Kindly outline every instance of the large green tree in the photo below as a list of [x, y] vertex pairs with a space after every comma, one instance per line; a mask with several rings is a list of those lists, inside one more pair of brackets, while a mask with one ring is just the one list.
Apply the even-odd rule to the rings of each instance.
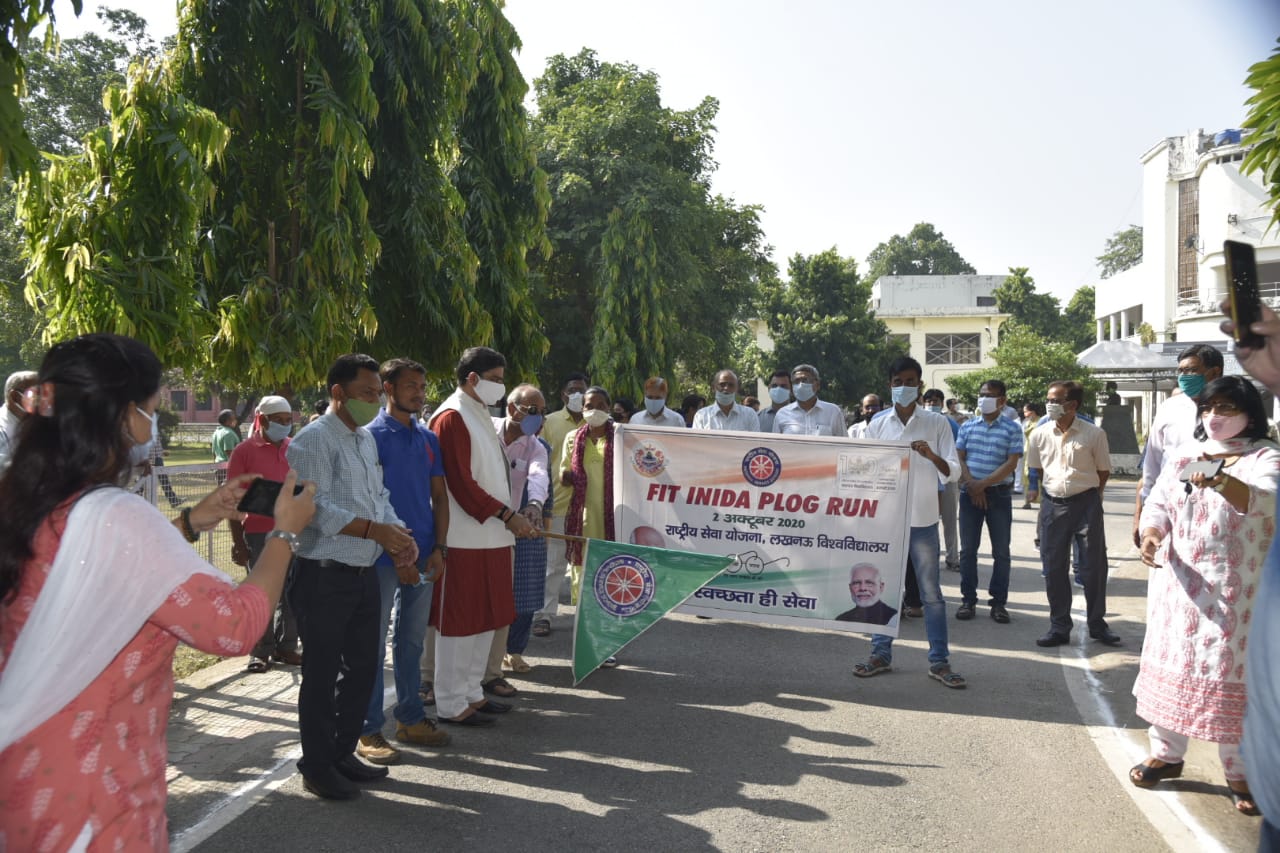
[[1257, 173], [1267, 190], [1272, 208], [1271, 225], [1280, 224], [1280, 38], [1278, 44], [1268, 58], [1251, 66], [1245, 82], [1254, 92], [1247, 102], [1249, 111], [1243, 126], [1253, 129], [1244, 142], [1251, 147], [1242, 164], [1243, 171]]
[[1086, 389], [1086, 407], [1091, 409], [1096, 394], [1101, 386], [1088, 369], [1076, 363], [1076, 351], [1068, 343], [1047, 341], [1025, 327], [1005, 325], [999, 346], [990, 352], [997, 366], [947, 377], [947, 385], [955, 396], [974, 407], [981, 384], [988, 379], [999, 379], [1006, 384], [1008, 401], [1016, 407], [1032, 401], [1044, 401], [1049, 383], [1058, 380], [1074, 380], [1084, 382]]
[[964, 259], [950, 242], [931, 223], [923, 222], [915, 225], [907, 235], [895, 235], [872, 250], [867, 259], [867, 278], [872, 284], [882, 276], [975, 274], [975, 269]]
[[1008, 277], [993, 291], [999, 312], [1011, 314], [1012, 318], [1004, 328], [1015, 326], [1028, 330], [1046, 340], [1055, 340], [1060, 324], [1060, 307], [1057, 297], [1037, 292], [1035, 282], [1027, 267], [1010, 267]]
[[842, 257], [835, 247], [814, 255], [795, 254], [789, 262], [787, 283], [775, 282], [763, 288], [758, 313], [768, 324], [776, 346], [770, 357], [771, 366], [789, 370], [801, 362], [817, 366], [822, 378], [822, 397], [839, 405], [852, 406], [862, 395], [882, 388], [890, 360], [905, 353], [905, 346], [889, 339], [887, 326], [870, 311], [871, 281], [859, 278], [855, 259]]
[[1143, 230], [1141, 226], [1131, 225], [1129, 227], [1116, 232], [1106, 242], [1104, 253], [1096, 258], [1101, 278], [1106, 279], [1135, 266], [1142, 262]]
[[663, 106], [658, 76], [629, 64], [601, 62], [590, 49], [573, 56], [552, 56], [544, 75], [535, 82], [537, 111], [532, 124], [541, 166], [548, 174], [552, 203], [548, 224], [551, 252], [536, 263], [539, 308], [546, 321], [553, 348], [539, 376], [551, 388], [569, 371], [587, 369], [595, 381], [616, 393], [637, 397], [646, 375], [672, 376], [677, 366], [698, 379], [729, 362], [735, 325], [744, 318], [761, 275], [767, 275], [768, 261], [756, 210], [710, 194], [714, 119], [719, 104], [711, 97], [683, 112]]
[[[26, 67], [21, 50], [37, 27], [48, 22], [44, 44], [50, 47], [57, 43], [54, 25], [54, 0], [5, 0], [0, 5], [0, 173], [7, 164], [15, 177], [24, 173], [39, 178], [39, 154], [24, 125], [24, 113], [20, 98], [24, 91]], [[82, 10], [83, 0], [71, 0], [72, 9], [77, 16]]]

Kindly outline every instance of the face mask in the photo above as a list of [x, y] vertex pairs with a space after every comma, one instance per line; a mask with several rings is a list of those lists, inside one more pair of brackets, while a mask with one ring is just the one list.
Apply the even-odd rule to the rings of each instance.
[[1064, 417], [1065, 413], [1064, 405], [1060, 403], [1046, 402], [1046, 414], [1050, 420], [1055, 421], [1059, 420]]
[[891, 388], [891, 394], [893, 402], [896, 406], [907, 407], [914, 403], [919, 392], [918, 388], [914, 386], [906, 386], [904, 385]]
[[731, 406], [736, 400], [736, 395], [732, 393], [721, 392], [717, 391], [715, 395], [716, 402], [721, 406]]
[[519, 423], [523, 434], [527, 436], [535, 435], [541, 428], [543, 421], [543, 417], [540, 413], [535, 415], [526, 415]]
[[978, 410], [983, 416], [995, 413], [998, 408], [998, 399], [993, 397], [979, 397], [978, 402]]
[[1208, 414], [1202, 416], [1202, 422], [1209, 439], [1220, 441], [1233, 438], [1241, 433], [1246, 427], [1248, 423], [1248, 416], [1243, 413], [1231, 416], [1223, 416]]
[[574, 392], [569, 394], [566, 403], [566, 408], [573, 413], [578, 413], [582, 412], [584, 404], [585, 394], [581, 392]]
[[284, 424], [268, 421], [266, 428], [266, 434], [268, 439], [272, 442], [278, 444], [291, 434], [292, 430], [292, 424]]
[[937, 413], [942, 413], [942, 405], [925, 405], [925, 410], [930, 412]]
[[785, 404], [790, 400], [791, 393], [789, 388], [778, 386], [769, 388], [769, 395], [772, 402], [776, 405], [781, 405]]
[[506, 389], [503, 383], [480, 378], [475, 386], [476, 394], [485, 405], [491, 407], [496, 405], [506, 394]]
[[380, 411], [378, 404], [350, 398], [345, 401], [345, 407], [357, 427], [363, 427], [372, 421]]
[[793, 390], [796, 400], [802, 402], [806, 402], [814, 398], [816, 395], [813, 384], [800, 382], [794, 385]]
[[584, 412], [584, 421], [592, 428], [598, 428], [603, 426], [609, 419], [609, 411], [595, 409]]
[[158, 413], [149, 415], [135, 404], [136, 411], [150, 422], [151, 434], [149, 441], [134, 444], [129, 450], [129, 462], [131, 466], [138, 467], [151, 458], [153, 447], [158, 439]]
[[1201, 394], [1205, 386], [1205, 379], [1203, 375], [1196, 374], [1178, 375], [1178, 384], [1183, 393], [1190, 397], [1196, 397]]
[[655, 399], [646, 397], [644, 403], [646, 410], [651, 416], [656, 417], [662, 413], [665, 407], [666, 398]]

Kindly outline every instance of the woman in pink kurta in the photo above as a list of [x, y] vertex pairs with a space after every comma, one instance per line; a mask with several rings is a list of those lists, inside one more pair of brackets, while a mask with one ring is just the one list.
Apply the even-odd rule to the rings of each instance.
[[[1277, 482], [1280, 478], [1280, 448], [1266, 440], [1267, 418], [1257, 391], [1240, 377], [1222, 377], [1205, 389], [1195, 441], [1174, 450], [1144, 506], [1140, 521], [1143, 560], [1153, 568], [1149, 583], [1146, 637], [1134, 689], [1138, 715], [1150, 722], [1151, 757], [1131, 770], [1133, 784], [1147, 788], [1162, 779], [1180, 776], [1189, 737], [1218, 743], [1227, 782], [1238, 810], [1254, 814], [1239, 753], [1245, 704], [1245, 653], [1257, 582], [1273, 535]], [[1200, 459], [1220, 460], [1224, 465], [1217, 476], [1183, 474], [1188, 465]]]
[[0, 530], [0, 850], [167, 850], [165, 809], [166, 725], [173, 690], [172, 659], [178, 641], [221, 655], [244, 654], [260, 635], [281, 591], [291, 552], [289, 538], [312, 516], [311, 487], [294, 499], [291, 473], [276, 508], [277, 528], [284, 532], [255, 568], [253, 577], [240, 588], [198, 556], [186, 541], [231, 515], [253, 474], [230, 481], [171, 523], [141, 498], [116, 485], [128, 478], [134, 460], [145, 459], [152, 437], [161, 366], [145, 345], [113, 335], [89, 335], [55, 346], [45, 358], [15, 450], [13, 464], [0, 481], [0, 514], [11, 522]]

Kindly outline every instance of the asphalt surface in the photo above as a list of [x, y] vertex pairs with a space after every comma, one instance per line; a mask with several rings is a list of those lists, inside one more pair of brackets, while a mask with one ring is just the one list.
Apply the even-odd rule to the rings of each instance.
[[[1087, 639], [1079, 594], [1072, 645], [1044, 651], [1033, 643], [1047, 628], [1047, 610], [1034, 538], [1034, 512], [1015, 508], [1010, 625], [995, 624], [981, 604], [973, 622], [955, 621], [959, 575], [943, 571], [953, 668], [969, 680], [967, 690], [951, 690], [928, 678], [923, 620], [906, 620], [890, 672], [867, 680], [852, 677], [851, 666], [870, 652], [865, 637], [672, 615], [623, 650], [621, 668], [597, 672], [575, 689], [569, 676], [572, 612], [563, 607], [550, 638], [533, 638], [526, 657], [536, 669], [511, 681], [521, 689], [513, 710], [488, 730], [449, 728], [454, 742], [440, 750], [405, 748], [404, 762], [355, 802], [326, 802], [305, 792], [291, 764], [298, 751], [293, 707], [298, 671], [280, 668], [262, 676], [241, 676], [243, 660], [224, 663], [180, 686], [171, 724], [170, 820], [175, 849], [222, 850], [681, 850], [785, 851], [798, 850], [1255, 850], [1260, 820], [1233, 813], [1214, 747], [1195, 744], [1183, 777], [1146, 792], [1126, 782], [1126, 769], [1145, 755], [1145, 723], [1134, 715], [1132, 693], [1144, 623], [1146, 573], [1129, 541], [1132, 483], [1114, 483], [1106, 501], [1110, 553], [1109, 619], [1125, 645], [1112, 649]], [[985, 553], [979, 565], [983, 588], [990, 574]]]

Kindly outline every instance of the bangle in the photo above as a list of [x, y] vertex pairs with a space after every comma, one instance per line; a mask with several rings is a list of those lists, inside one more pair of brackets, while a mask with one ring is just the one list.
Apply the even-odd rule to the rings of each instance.
[[1211, 487], [1216, 491], [1220, 493], [1224, 493], [1230, 475], [1223, 474], [1221, 481], [1217, 484]]
[[199, 540], [199, 535], [194, 529], [190, 520], [191, 508], [183, 508], [180, 514], [181, 529], [184, 536], [188, 541], [194, 543]]
[[361, 537], [363, 539], [368, 539], [373, 523], [372, 519], [368, 519], [366, 523], [366, 527]]
[[504, 507], [502, 513], [500, 513], [500, 520], [505, 524], [509, 522], [515, 513], [510, 508]]

